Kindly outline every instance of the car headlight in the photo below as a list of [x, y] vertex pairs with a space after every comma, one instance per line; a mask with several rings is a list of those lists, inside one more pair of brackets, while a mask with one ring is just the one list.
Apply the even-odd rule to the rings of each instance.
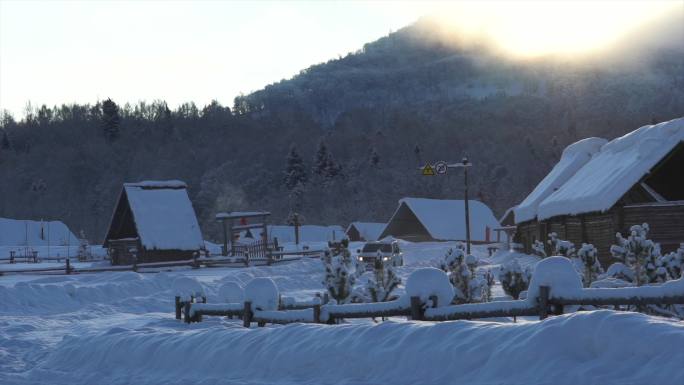
[[386, 261], [390, 259], [389, 257], [383, 257], [383, 260]]

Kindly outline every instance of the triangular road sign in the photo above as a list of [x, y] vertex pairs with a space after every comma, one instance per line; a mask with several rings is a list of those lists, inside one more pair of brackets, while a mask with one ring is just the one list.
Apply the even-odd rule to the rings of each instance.
[[429, 164], [426, 164], [422, 171], [422, 175], [427, 176], [434, 176], [435, 174], [434, 168]]

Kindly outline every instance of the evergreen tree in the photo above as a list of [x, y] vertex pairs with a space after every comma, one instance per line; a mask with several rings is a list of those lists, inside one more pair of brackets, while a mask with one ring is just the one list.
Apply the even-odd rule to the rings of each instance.
[[314, 162], [313, 171], [315, 175], [322, 176], [326, 176], [329, 165], [330, 157], [327, 146], [324, 141], [320, 141], [314, 158]]
[[617, 232], [617, 245], [613, 245], [610, 250], [613, 257], [621, 261], [634, 272], [636, 286], [640, 286], [658, 281], [658, 275], [662, 275], [663, 271], [658, 271], [662, 262], [659, 245], [647, 238], [649, 230], [649, 224], [645, 223], [641, 225], [635, 225], [630, 228], [630, 234], [627, 238], [623, 238], [621, 234]]
[[530, 271], [522, 269], [517, 260], [513, 260], [503, 265], [499, 272], [499, 278], [504, 292], [515, 299], [519, 299], [520, 293], [528, 289], [531, 276]]
[[331, 152], [329, 151], [327, 146], [323, 140], [319, 144], [318, 149], [315, 155], [314, 162], [313, 171], [315, 175], [328, 179], [332, 179], [342, 175], [342, 166], [336, 162]]
[[592, 282], [596, 281], [599, 275], [603, 274], [604, 271], [598, 259], [598, 250], [591, 244], [583, 243], [581, 247], [577, 253], [578, 261], [581, 262], [581, 270], [582, 280], [585, 287], [590, 287]]
[[373, 274], [373, 278], [368, 281], [366, 288], [370, 302], [383, 302], [391, 300], [391, 292], [401, 284], [401, 280], [397, 275], [390, 261], [385, 261], [384, 262], [379, 252], [378, 256], [375, 260]]
[[455, 300], [460, 303], [466, 303], [483, 302], [487, 301], [490, 293], [488, 285], [491, 281], [491, 277], [484, 276], [478, 276], [476, 272], [477, 262], [477, 258], [472, 255], [466, 255], [464, 245], [460, 242], [455, 249], [449, 249], [439, 267], [447, 273], [451, 282], [455, 289]]
[[284, 183], [288, 190], [292, 191], [299, 185], [303, 185], [307, 182], [308, 178], [303, 160], [298, 152], [295, 144], [292, 144], [286, 160], [286, 166], [284, 179]]
[[119, 127], [120, 123], [119, 108], [109, 97], [102, 105], [102, 118], [103, 128], [106, 139], [110, 142], [115, 141], [119, 136], [120, 132]]

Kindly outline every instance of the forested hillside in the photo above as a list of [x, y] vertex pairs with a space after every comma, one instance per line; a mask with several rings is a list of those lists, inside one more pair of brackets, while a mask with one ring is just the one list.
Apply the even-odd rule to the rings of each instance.
[[296, 76], [235, 99], [232, 108], [216, 102], [200, 108], [190, 102], [172, 110], [163, 102], [128, 104], [123, 101], [101, 101], [90, 105], [32, 106], [20, 122], [4, 113], [0, 135], [0, 213], [1, 217], [64, 220], [75, 232], [83, 228], [91, 240], [101, 241], [123, 182], [147, 179], [180, 179], [186, 181], [206, 237], [215, 239], [218, 229], [212, 218], [218, 210], [262, 209], [272, 211], [276, 222], [286, 222], [289, 212], [300, 211], [306, 223], [346, 225], [351, 220], [386, 221], [402, 196], [459, 198], [463, 196], [462, 176], [456, 172], [445, 177], [421, 177], [416, 167], [426, 162], [460, 160], [465, 154], [473, 161], [471, 194], [491, 206], [499, 214], [522, 199], [557, 161], [564, 146], [586, 136], [612, 138], [652, 122], [684, 116], [684, 54], [681, 46], [633, 47], [648, 54], [569, 62], [558, 58], [519, 60], [500, 55], [486, 44], [460, 43], [434, 23], [424, 20], [366, 45], [358, 52], [308, 68]]

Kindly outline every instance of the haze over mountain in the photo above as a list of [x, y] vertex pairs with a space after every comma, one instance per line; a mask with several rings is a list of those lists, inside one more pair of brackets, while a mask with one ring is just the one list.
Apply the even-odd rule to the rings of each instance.
[[206, 237], [216, 237], [218, 230], [212, 215], [221, 210], [260, 209], [272, 211], [275, 222], [284, 222], [293, 210], [301, 213], [306, 223], [347, 224], [351, 220], [386, 221], [402, 196], [463, 198], [462, 175], [456, 171], [445, 177], [422, 177], [416, 167], [437, 160], [458, 161], [466, 154], [473, 163], [470, 195], [490, 205], [499, 214], [521, 200], [557, 161], [564, 146], [587, 136], [616, 137], [646, 124], [684, 115], [684, 20], [679, 13], [636, 32], [604, 50], [585, 55], [522, 58], [509, 55], [485, 39], [466, 39], [441, 21], [426, 18], [363, 47], [359, 52], [309, 67], [296, 76], [237, 99], [231, 109], [215, 103], [201, 108], [189, 102], [173, 111], [162, 101], [132, 105], [120, 103], [116, 114], [108, 103], [34, 108], [21, 122], [4, 115], [0, 135], [0, 213], [2, 217], [64, 220], [73, 230], [84, 229], [93, 241], [101, 240], [123, 182], [147, 179], [181, 179], [187, 182]]

